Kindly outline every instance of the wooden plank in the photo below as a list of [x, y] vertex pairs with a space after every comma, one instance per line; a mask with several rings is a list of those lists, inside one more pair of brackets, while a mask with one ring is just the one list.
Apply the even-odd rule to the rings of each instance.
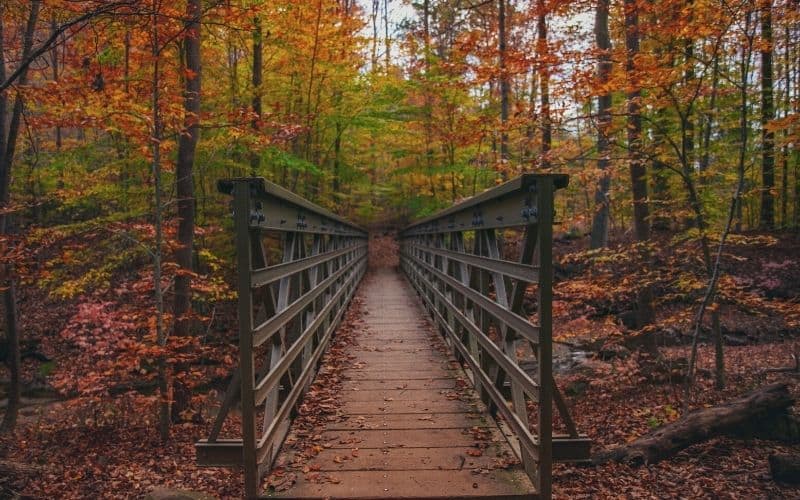
[[420, 429], [387, 429], [330, 430], [321, 433], [317, 441], [332, 449], [397, 448], [443, 447], [452, 446], [468, 448], [485, 441], [477, 440], [468, 428]]
[[349, 402], [368, 401], [437, 401], [443, 399], [459, 399], [463, 393], [463, 389], [456, 389], [455, 387], [447, 389], [413, 389], [401, 388], [399, 389], [395, 387], [390, 388], [375, 390], [343, 391], [341, 395], [341, 401]]
[[343, 412], [349, 414], [413, 413], [422, 414], [435, 412], [439, 413], [462, 412], [468, 412], [475, 411], [477, 407], [476, 404], [471, 405], [460, 401], [442, 399], [437, 401], [427, 401], [407, 402], [409, 401], [349, 402], [345, 403], [342, 407]]
[[326, 480], [316, 482], [300, 475], [296, 484], [287, 491], [274, 494], [276, 498], [315, 499], [325, 498], [334, 499], [369, 499], [392, 498], [418, 499], [435, 497], [452, 499], [475, 498], [512, 499], [535, 499], [530, 490], [526, 475], [518, 470], [496, 470], [483, 474], [474, 474], [469, 470], [403, 470], [401, 471], [339, 471], [332, 475], [336, 483]]
[[430, 447], [422, 448], [358, 449], [355, 455], [349, 450], [326, 449], [306, 462], [318, 468], [320, 472], [337, 471], [368, 471], [372, 470], [393, 471], [435, 470], [444, 471], [471, 470], [479, 468], [488, 468], [494, 466], [498, 458], [504, 458], [502, 454], [492, 449], [486, 449], [480, 457], [472, 457], [466, 452], [474, 448], [456, 447]]
[[406, 414], [369, 414], [365, 415], [351, 414], [345, 416], [343, 420], [328, 423], [325, 429], [332, 430], [377, 429], [437, 429], [454, 428], [461, 429], [487, 425], [487, 421], [482, 413], [466, 413], [462, 412], [450, 413], [440, 413]]
[[448, 377], [446, 378], [432, 378], [412, 379], [402, 378], [392, 379], [386, 378], [375, 380], [350, 380], [343, 383], [343, 391], [364, 390], [391, 389], [447, 389], [457, 387], [464, 384], [458, 384], [455, 379]]
[[350, 372], [347, 375], [350, 380], [370, 380], [393, 379], [402, 379], [406, 378], [410, 380], [414, 379], [419, 380], [447, 377], [453, 377], [458, 375], [457, 370], [452, 370], [440, 368], [433, 368], [425, 369], [409, 373], [408, 369], [377, 369], [357, 369]]

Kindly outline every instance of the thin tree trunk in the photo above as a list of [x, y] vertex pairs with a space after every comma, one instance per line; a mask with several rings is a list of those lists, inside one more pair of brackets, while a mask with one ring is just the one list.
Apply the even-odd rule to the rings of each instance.
[[[695, 125], [693, 117], [693, 100], [684, 111], [679, 111], [681, 136], [681, 155], [684, 180], [693, 184], [689, 189], [689, 201], [697, 217], [688, 224], [696, 224], [701, 233], [701, 239], [704, 239], [705, 227], [701, 221], [702, 211], [700, 197], [697, 192], [697, 186], [691, 181], [694, 177], [695, 143]], [[685, 66], [684, 77], [684, 87], [690, 90], [695, 81], [694, 42], [691, 37], [687, 37], [684, 43], [684, 62]], [[687, 3], [692, 6], [692, 0]]]
[[130, 94], [130, 62], [131, 40], [131, 34], [129, 30], [126, 30], [124, 38], [124, 89], [126, 94]]
[[[595, 193], [595, 212], [593, 218], [591, 234], [591, 248], [599, 248], [607, 246], [608, 240], [610, 176], [608, 170], [610, 163], [610, 143], [608, 135], [610, 131], [612, 96], [610, 92], [598, 96], [597, 125], [597, 151], [598, 159], [597, 163], [600, 177]], [[598, 85], [605, 86], [609, 82], [612, 64], [611, 59], [611, 43], [608, 24], [609, 18], [609, 0], [597, 0], [595, 24], [595, 33], [597, 46], [600, 51], [598, 67]]]
[[[317, 13], [315, 24], [312, 54], [310, 65], [310, 71], [306, 96], [306, 130], [305, 159], [312, 162], [312, 150], [315, 119], [316, 111], [312, 112], [312, 93], [315, 82], [315, 74], [319, 50], [320, 41], [321, 19], [323, 6], [322, 0], [318, 0]], [[298, 172], [295, 172], [292, 188], [293, 192], [296, 188], [298, 177]], [[306, 190], [309, 189], [308, 182], [306, 182]]]
[[638, 241], [647, 241], [650, 236], [649, 209], [647, 203], [647, 173], [641, 150], [642, 124], [641, 109], [641, 101], [642, 93], [636, 80], [637, 70], [635, 60], [640, 51], [639, 30], [639, 16], [636, 0], [625, 0], [626, 50], [626, 69], [631, 90], [627, 95], [627, 129], [632, 195], [633, 193], [634, 227]]
[[[706, 173], [710, 165], [710, 147], [711, 137], [714, 120], [714, 116], [716, 112], [716, 105], [719, 82], [719, 56], [715, 56], [713, 64], [712, 75], [712, 85], [709, 109], [705, 114], [705, 125], [703, 132], [702, 156], [700, 162], [699, 169], [702, 176]], [[701, 182], [705, 184], [705, 178], [701, 177]]]
[[547, 58], [549, 52], [547, 24], [546, 16], [547, 12], [544, 0], [537, 0], [537, 9], [538, 13], [537, 18], [537, 53], [539, 57], [540, 110], [542, 129], [541, 160], [540, 164], [543, 169], [547, 169], [550, 167], [549, 154], [552, 143], [552, 125], [550, 111], [549, 70]]
[[500, 159], [503, 165], [501, 175], [504, 180], [508, 178], [507, 163], [509, 161], [508, 140], [508, 134], [507, 129], [509, 113], [509, 83], [506, 64], [507, 52], [507, 32], [506, 25], [507, 21], [506, 8], [506, 0], [499, 0], [498, 13], [498, 47], [500, 79], [501, 108]]
[[191, 307], [191, 273], [193, 269], [193, 238], [195, 222], [195, 205], [193, 175], [196, 149], [199, 138], [201, 88], [200, 19], [202, 9], [201, 0], [188, 0], [186, 13], [187, 17], [185, 24], [186, 34], [184, 41], [186, 64], [186, 76], [184, 80], [184, 129], [179, 137], [178, 152], [176, 167], [176, 181], [178, 228], [177, 234], [179, 247], [175, 252], [176, 260], [181, 272], [177, 273], [174, 282], [174, 334], [178, 336], [188, 335], [190, 322], [188, 317]]
[[527, 161], [532, 159], [532, 154], [537, 120], [536, 103], [538, 92], [538, 85], [537, 72], [534, 68], [531, 72], [530, 91], [528, 106], [529, 106], [528, 118], [528, 122], [526, 126], [526, 135], [525, 148], [523, 154], [523, 161]]
[[377, 51], [378, 43], [378, 31], [379, 29], [378, 22], [380, 6], [380, 0], [372, 0], [372, 6], [370, 16], [373, 32], [371, 54], [371, 66], [370, 70], [374, 72], [378, 71], [378, 55]]
[[[789, 195], [788, 191], [789, 177], [789, 129], [784, 127], [783, 136], [784, 144], [782, 148], [782, 171], [781, 194], [781, 224], [783, 228], [790, 228], [790, 223], [788, 216], [788, 201]], [[784, 98], [784, 117], [788, 116], [791, 104], [792, 80], [790, 50], [791, 45], [790, 30], [787, 24], [784, 33], [785, 42], [784, 55], [785, 93]]]
[[773, 83], [773, 70], [772, 66], [773, 58], [772, 21], [772, 0], [762, 0], [761, 13], [761, 34], [762, 38], [761, 59], [761, 115], [762, 137], [762, 174], [761, 207], [759, 225], [762, 229], [773, 229], [775, 224], [774, 203], [774, 195], [772, 191], [774, 187], [774, 132], [766, 127], [774, 118]]
[[430, 0], [423, 0], [423, 30], [425, 79], [423, 83], [425, 124], [424, 124], [426, 172], [429, 178], [432, 199], [436, 199], [436, 189], [433, 171], [432, 124], [432, 101], [428, 85], [431, 69], [430, 60], [431, 56], [430, 41], [430, 28], [429, 24], [430, 10]]
[[[58, 45], [53, 45], [51, 52], [51, 61], [52, 78], [54, 82], [59, 82], [59, 68]], [[54, 135], [56, 151], [60, 153], [62, 146], [62, 130], [58, 123], [55, 127]], [[57, 36], [57, 21], [54, 13], [51, 17], [51, 32]]]
[[[262, 105], [263, 63], [263, 30], [261, 21], [257, 16], [254, 21], [252, 39], [253, 52], [252, 57], [252, 71], [251, 80], [253, 89], [252, 104], [253, 119], [251, 125], [253, 130], [258, 133], [263, 112]], [[252, 151], [250, 155], [251, 176], [256, 177], [260, 171], [261, 161], [261, 155], [256, 151]]]
[[[162, 277], [161, 267], [162, 263], [163, 230], [161, 162], [161, 151], [162, 129], [160, 107], [160, 82], [159, 14], [158, 5], [153, 6], [151, 32], [152, 40], [151, 53], [153, 60], [153, 71], [151, 84], [152, 112], [152, 173], [154, 181], [154, 209], [155, 247], [153, 251], [153, 273], [154, 297], [156, 308], [156, 340], [158, 347], [162, 348], [166, 346], [167, 337], [164, 322], [164, 301], [161, 281]], [[158, 428], [161, 439], [164, 443], [169, 440], [170, 426], [170, 398], [167, 368], [165, 356], [160, 354], [157, 361], [159, 396], [158, 410], [159, 418]]]
[[388, 74], [391, 62], [391, 42], [389, 24], [389, 6], [390, 0], [384, 0], [383, 7], [384, 36], [385, 52], [384, 56], [385, 58], [385, 72]]
[[333, 165], [333, 175], [332, 184], [334, 196], [339, 196], [341, 169], [341, 137], [343, 132], [341, 123], [337, 120], [335, 124], [334, 152]]
[[[743, 57], [741, 63], [740, 110], [740, 122], [739, 127], [740, 139], [736, 189], [730, 203], [726, 223], [719, 244], [716, 257], [712, 265], [706, 237], [703, 231], [703, 244], [706, 264], [708, 268], [709, 280], [706, 291], [695, 318], [693, 336], [687, 376], [687, 393], [694, 380], [699, 335], [705, 313], [708, 307], [714, 303], [716, 292], [716, 288], [720, 275], [720, 265], [725, 242], [731, 230], [738, 206], [741, 204], [741, 195], [744, 188], [746, 155], [748, 136], [748, 109], [747, 105], [748, 89], [748, 77], [753, 44], [753, 37], [750, 33], [750, 19], [751, 13], [749, 9], [745, 14], [745, 33], [748, 43], [747, 47], [743, 48]], [[721, 330], [719, 322], [719, 313], [716, 307], [712, 310], [712, 328], [714, 332], [715, 352], [715, 385], [721, 389], [724, 385], [724, 356]], [[703, 228], [701, 219], [699, 227]]]
[[[8, 346], [7, 363], [10, 374], [8, 390], [8, 401], [0, 430], [8, 433], [14, 429], [20, 404], [21, 364], [20, 359], [20, 344], [21, 332], [19, 331], [14, 270], [12, 265], [7, 264], [0, 274], [5, 274], [5, 289], [2, 293], [5, 312], [5, 327]], [[23, 101], [20, 95], [16, 96], [10, 120], [8, 120], [8, 92], [0, 92], [0, 207], [6, 208], [10, 201], [11, 171], [16, 149], [23, 109]], [[36, 25], [42, 4], [41, 0], [32, 0], [24, 34], [20, 65], [25, 63], [32, 51]], [[4, 53], [5, 46], [4, 13], [5, 5], [0, 3], [0, 81], [6, 81], [6, 63]], [[8, 234], [10, 230], [10, 215], [2, 211], [0, 215], [0, 235]], [[22, 87], [28, 83], [28, 67], [26, 64], [18, 74], [18, 82]], [[7, 119], [9, 124], [6, 129]]]

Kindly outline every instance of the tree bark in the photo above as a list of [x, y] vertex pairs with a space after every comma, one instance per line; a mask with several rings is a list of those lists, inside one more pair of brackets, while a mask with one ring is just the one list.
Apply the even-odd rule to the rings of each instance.
[[[166, 347], [167, 335], [164, 324], [164, 300], [161, 280], [162, 276], [163, 219], [161, 167], [161, 152], [162, 128], [160, 108], [161, 99], [160, 88], [161, 81], [160, 76], [159, 15], [158, 9], [155, 5], [152, 12], [151, 35], [151, 55], [153, 59], [153, 70], [151, 84], [152, 127], [152, 161], [151, 166], [154, 184], [154, 207], [155, 247], [152, 253], [153, 261], [153, 273], [154, 299], [156, 307], [156, 342], [159, 347]], [[162, 353], [157, 359], [159, 393], [158, 416], [158, 429], [162, 443], [166, 443], [169, 439], [170, 429], [170, 396], [167, 365], [165, 357]]]
[[384, 38], [385, 54], [384, 53], [385, 63], [385, 71], [388, 75], [391, 62], [391, 43], [389, 23], [389, 4], [390, 0], [384, 0], [383, 7]]
[[[782, 170], [781, 193], [781, 225], [784, 229], [788, 229], [791, 225], [788, 216], [788, 203], [789, 195], [788, 191], [789, 177], [789, 151], [790, 135], [789, 128], [784, 128], [783, 135], [784, 144], [782, 148]], [[783, 116], [787, 117], [790, 111], [791, 103], [792, 81], [790, 52], [791, 42], [790, 30], [787, 24], [784, 31], [784, 39], [785, 43], [784, 52], [784, 68], [785, 88], [783, 108]]]
[[[5, 289], [2, 293], [5, 312], [5, 327], [8, 344], [7, 362], [10, 374], [8, 393], [8, 403], [0, 429], [10, 432], [15, 427], [20, 401], [20, 379], [21, 375], [20, 342], [21, 335], [18, 323], [14, 270], [12, 264], [5, 264], [2, 270], [5, 280]], [[23, 101], [21, 96], [16, 96], [10, 120], [8, 116], [8, 103], [7, 92], [0, 90], [0, 207], [6, 208], [10, 201], [11, 171], [16, 149], [23, 109]], [[41, 0], [33, 0], [30, 4], [30, 10], [24, 34], [20, 66], [15, 72], [20, 85], [26, 85], [28, 77], [28, 66], [23, 64], [30, 58], [32, 50], [36, 25], [42, 4]], [[4, 52], [5, 46], [3, 15], [4, 5], [0, 5], [0, 81], [7, 81]], [[8, 234], [10, 230], [9, 214], [2, 212], [0, 216], [0, 234]]]
[[628, 75], [629, 85], [632, 89], [627, 95], [627, 128], [631, 184], [633, 198], [634, 220], [634, 228], [638, 241], [647, 241], [650, 236], [649, 209], [647, 203], [647, 186], [646, 169], [641, 150], [642, 124], [641, 109], [641, 100], [642, 94], [637, 81], [635, 58], [639, 53], [640, 47], [638, 6], [635, 0], [625, 0], [626, 50], [627, 48], [626, 69]]
[[[52, 78], [54, 82], [59, 82], [59, 66], [58, 45], [54, 45], [51, 50], [51, 64]], [[56, 124], [54, 133], [55, 147], [57, 152], [61, 152], [62, 142], [62, 130], [60, 125]], [[57, 33], [58, 24], [54, 13], [51, 18], [51, 33]]]
[[[610, 143], [608, 135], [611, 124], [611, 115], [612, 95], [607, 89], [597, 100], [597, 148], [599, 177], [595, 195], [595, 209], [591, 232], [591, 248], [595, 249], [608, 246], [609, 200], [610, 176], [608, 170], [610, 163]], [[609, 20], [609, 0], [597, 0], [595, 24], [595, 34], [597, 46], [600, 51], [598, 66], [598, 85], [603, 86], [607, 85], [610, 79], [612, 63], [611, 58], [611, 43], [608, 24]]]
[[772, 18], [771, 14], [772, 8], [772, 0], [762, 0], [761, 17], [761, 34], [762, 38], [761, 59], [761, 115], [762, 137], [762, 176], [761, 207], [759, 224], [762, 229], [773, 229], [775, 224], [774, 195], [772, 191], [775, 187], [774, 174], [774, 132], [767, 129], [767, 125], [774, 117], [773, 82], [773, 59]]
[[508, 134], [507, 129], [509, 113], [509, 96], [510, 88], [506, 65], [507, 53], [507, 31], [506, 26], [507, 22], [506, 5], [506, 0], [499, 0], [498, 13], [498, 42], [499, 64], [500, 78], [501, 112], [500, 155], [503, 166], [501, 173], [503, 179], [508, 179], [507, 164], [509, 159], [508, 142]]
[[6, 358], [6, 362], [9, 372], [9, 380], [7, 390], [8, 403], [0, 428], [1, 432], [10, 432], [15, 428], [20, 405], [21, 391], [21, 367], [20, 344], [20, 333], [18, 329], [18, 321], [15, 284], [13, 279], [11, 266], [7, 266], [6, 271], [8, 275], [7, 289], [3, 292], [3, 302], [8, 352]]
[[542, 129], [541, 158], [540, 164], [543, 170], [550, 167], [549, 157], [549, 153], [552, 143], [552, 125], [550, 111], [549, 70], [547, 58], [549, 52], [547, 22], [546, 15], [547, 13], [544, 0], [537, 0], [537, 7], [538, 14], [537, 19], [537, 53], [539, 57], [540, 110]]
[[432, 199], [436, 199], [436, 188], [433, 170], [433, 141], [432, 137], [433, 131], [432, 100], [430, 92], [428, 88], [431, 69], [430, 26], [430, 0], [423, 0], [423, 36], [425, 77], [423, 82], [424, 88], [423, 92], [424, 96], [424, 111], [425, 121], [424, 125], [425, 147], [425, 156], [426, 172], [429, 178]]
[[186, 64], [186, 75], [184, 79], [184, 128], [179, 138], [176, 172], [177, 211], [179, 221], [177, 234], [179, 247], [176, 251], [176, 261], [181, 271], [175, 276], [174, 291], [174, 334], [180, 336], [189, 335], [189, 314], [191, 307], [191, 273], [193, 269], [193, 237], [195, 222], [195, 205], [193, 179], [193, 171], [196, 148], [199, 137], [201, 86], [200, 24], [201, 8], [201, 0], [187, 0], [187, 18], [185, 22], [186, 34], [184, 41]]
[[720, 435], [758, 435], [761, 429], [770, 432], [771, 419], [785, 415], [794, 402], [786, 383], [776, 383], [755, 390], [741, 397], [714, 407], [696, 410], [630, 443], [599, 454], [592, 460], [596, 463], [615, 461], [635, 465], [653, 464], [670, 457], [692, 445]]
[[[263, 30], [260, 18], [254, 20], [252, 47], [253, 45], [251, 82], [253, 89], [252, 104], [253, 119], [251, 125], [253, 130], [257, 133], [260, 128], [260, 123], [263, 111], [262, 106], [263, 63]], [[260, 169], [261, 159], [260, 155], [256, 151], [252, 151], [250, 156], [251, 176], [256, 177]]]

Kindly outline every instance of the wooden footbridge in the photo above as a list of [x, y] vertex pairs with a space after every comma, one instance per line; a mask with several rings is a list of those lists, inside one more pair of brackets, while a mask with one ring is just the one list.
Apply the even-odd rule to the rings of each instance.
[[[588, 460], [590, 441], [578, 433], [552, 376], [552, 231], [555, 191], [567, 185], [566, 175], [525, 175], [409, 226], [400, 233], [400, 265], [367, 271], [369, 234], [357, 226], [265, 180], [252, 178], [220, 182], [220, 190], [232, 195], [238, 271], [240, 360], [209, 436], [195, 445], [200, 465], [243, 468], [246, 498], [551, 498], [553, 462]], [[313, 461], [293, 461], [297, 436], [308, 431], [292, 429], [292, 421], [317, 373], [323, 357], [352, 298], [358, 293], [364, 318], [351, 328], [347, 366], [340, 367], [338, 392], [331, 402], [336, 410], [311, 437]], [[262, 488], [263, 479], [276, 463], [286, 470], [281, 488]], [[519, 364], [526, 352], [535, 359], [535, 373], [525, 372]], [[535, 297], [535, 310], [525, 311], [525, 297]], [[520, 245], [503, 244], [515, 232]], [[554, 412], [558, 417], [560, 432], [554, 432]], [[225, 436], [235, 427], [237, 436]]]

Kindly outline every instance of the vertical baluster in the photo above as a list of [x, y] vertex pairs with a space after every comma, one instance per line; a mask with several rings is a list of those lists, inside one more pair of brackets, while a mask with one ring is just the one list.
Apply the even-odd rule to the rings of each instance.
[[240, 344], [240, 356], [242, 416], [243, 464], [245, 475], [245, 497], [251, 498], [257, 497], [259, 488], [258, 471], [256, 456], [256, 428], [254, 390], [253, 330], [251, 276], [252, 267], [251, 248], [251, 232], [249, 226], [250, 208], [250, 185], [244, 182], [236, 182], [234, 186], [234, 208], [237, 254], [239, 332]]
[[541, 497], [550, 498], [552, 494], [552, 413], [553, 387], [552, 362], [552, 294], [553, 276], [552, 253], [552, 226], [554, 221], [553, 204], [553, 183], [551, 178], [540, 178], [537, 183], [539, 271], [538, 310], [539, 321], [538, 368], [540, 390], [538, 412], [539, 468], [536, 487]]

